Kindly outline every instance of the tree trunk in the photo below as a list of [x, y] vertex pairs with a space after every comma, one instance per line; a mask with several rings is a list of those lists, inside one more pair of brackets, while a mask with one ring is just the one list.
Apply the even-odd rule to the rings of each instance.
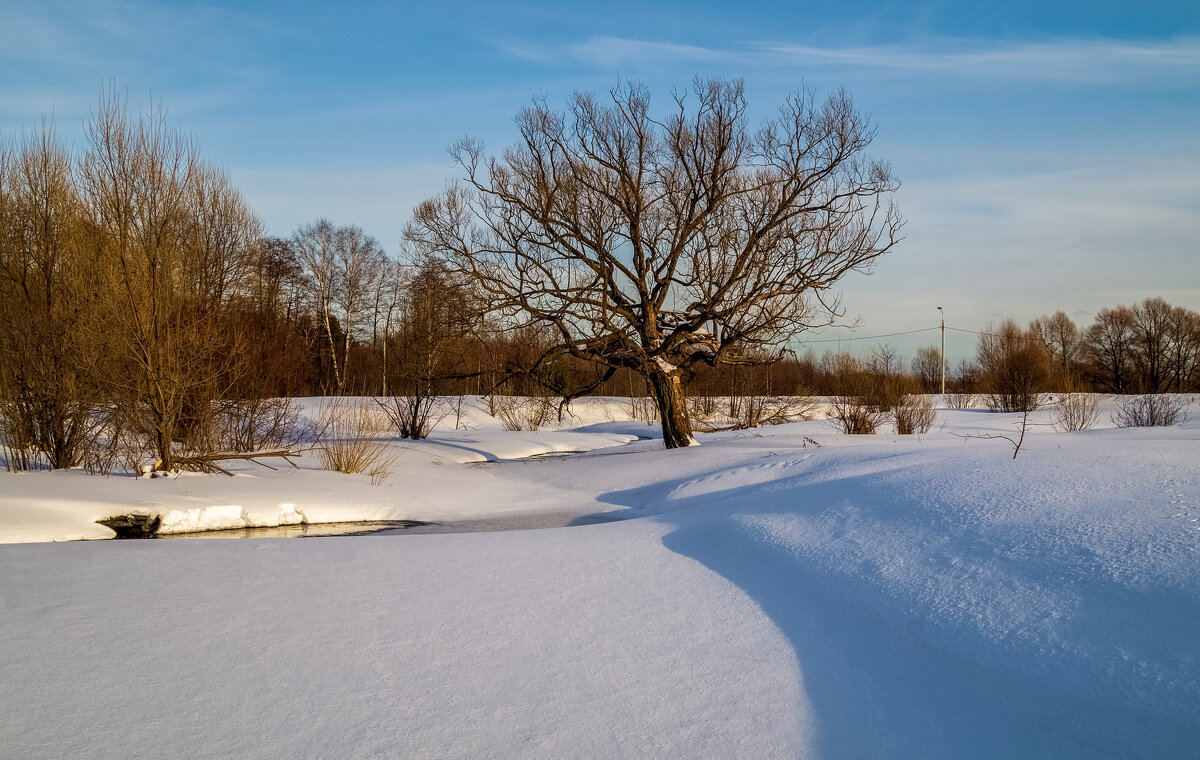
[[670, 449], [690, 446], [695, 444], [681, 381], [678, 372], [672, 373], [656, 369], [646, 374], [658, 407], [665, 448]]

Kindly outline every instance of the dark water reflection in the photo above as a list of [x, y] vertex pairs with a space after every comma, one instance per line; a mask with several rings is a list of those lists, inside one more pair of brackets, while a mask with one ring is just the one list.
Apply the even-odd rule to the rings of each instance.
[[556, 528], [597, 524], [617, 521], [624, 518], [602, 514], [582, 514], [572, 513], [531, 513], [442, 522], [425, 522], [406, 520], [321, 523], [234, 529], [186, 533], [158, 534], [157, 539], [226, 539], [249, 538], [281, 538], [415, 534], [473, 533]]

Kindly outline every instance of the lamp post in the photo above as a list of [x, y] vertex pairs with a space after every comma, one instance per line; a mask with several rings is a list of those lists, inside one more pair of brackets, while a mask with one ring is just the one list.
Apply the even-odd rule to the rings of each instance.
[[941, 395], [945, 397], [945, 370], [946, 366], [945, 359], [945, 329], [944, 312], [941, 306], [937, 306], [941, 319], [941, 350], [940, 354], [941, 374]]

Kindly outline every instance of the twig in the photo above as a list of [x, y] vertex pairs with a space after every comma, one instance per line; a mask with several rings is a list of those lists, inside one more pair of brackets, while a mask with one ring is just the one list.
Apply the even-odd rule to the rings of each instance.
[[1031, 410], [1026, 410], [1023, 414], [1020, 424], [1019, 435], [1015, 441], [1011, 436], [1000, 434], [963, 434], [951, 433], [956, 437], [967, 439], [1000, 439], [1007, 440], [1014, 448], [1013, 459], [1015, 460], [1023, 443], [1023, 440], [1029, 426], [1029, 415]]

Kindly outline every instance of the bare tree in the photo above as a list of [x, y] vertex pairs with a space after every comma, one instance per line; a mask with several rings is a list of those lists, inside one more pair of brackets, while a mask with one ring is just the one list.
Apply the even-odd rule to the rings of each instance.
[[304, 307], [305, 295], [304, 271], [300, 264], [295, 250], [290, 241], [275, 237], [264, 237], [258, 241], [251, 258], [246, 286], [249, 307], [256, 312], [273, 314], [288, 323], [298, 319]]
[[1173, 307], [1171, 313], [1169, 331], [1170, 338], [1166, 362], [1170, 385], [1176, 392], [1191, 392], [1200, 387], [1200, 313], [1180, 307]]
[[1040, 338], [1050, 351], [1055, 369], [1055, 390], [1063, 390], [1074, 389], [1078, 366], [1082, 350], [1082, 335], [1076, 324], [1063, 311], [1058, 311], [1051, 315], [1041, 317], [1030, 323], [1030, 329]]
[[187, 219], [183, 243], [188, 249], [181, 258], [181, 274], [184, 288], [194, 296], [199, 306], [213, 312], [235, 295], [239, 285], [246, 282], [262, 232], [262, 225], [223, 170], [200, 164], [193, 171], [185, 198]]
[[100, 266], [104, 330], [112, 334], [118, 368], [106, 375], [110, 392], [124, 410], [133, 431], [146, 442], [158, 469], [171, 470], [180, 454], [211, 447], [219, 410], [217, 404], [249, 369], [237, 325], [225, 318], [223, 307], [234, 294], [241, 293], [261, 225], [223, 174], [202, 164], [193, 142], [166, 125], [161, 109], [133, 117], [120, 97], [108, 92], [87, 128], [88, 144], [79, 165], [81, 191]]
[[888, 344], [883, 344], [873, 349], [870, 357], [865, 360], [864, 367], [869, 381], [868, 385], [869, 389], [865, 397], [867, 402], [881, 411], [889, 412], [900, 403], [904, 395], [916, 392], [915, 383], [912, 377], [904, 374], [900, 357], [896, 349]]
[[659, 407], [665, 445], [670, 449], [694, 443], [683, 390], [685, 380], [699, 363], [737, 362], [750, 348], [774, 346], [841, 313], [829, 290], [848, 272], [865, 270], [896, 243], [901, 220], [890, 199], [897, 185], [887, 164], [864, 156], [876, 132], [842, 90], [818, 106], [808, 91], [789, 96], [776, 117], [752, 133], [747, 127], [742, 82], [696, 79], [692, 95], [676, 92], [672, 111], [660, 121], [651, 116], [648, 91], [632, 82], [614, 88], [607, 102], [578, 92], [564, 114], [539, 101], [517, 114], [521, 140], [498, 157], [487, 156], [479, 142], [463, 138], [451, 149], [466, 181], [417, 207], [408, 238], [472, 281], [493, 312], [517, 321], [549, 326], [570, 354], [612, 368], [627, 367], [646, 378]]
[[376, 239], [354, 226], [337, 227], [325, 218], [298, 229], [290, 242], [307, 276], [313, 302], [328, 348], [333, 371], [335, 391], [340, 394], [345, 392], [352, 345], [356, 333], [363, 327], [368, 308], [373, 305], [376, 280], [385, 269], [386, 256]]
[[[402, 437], [414, 439], [426, 438], [440, 418], [437, 408], [438, 398], [447, 391], [447, 382], [472, 374], [464, 365], [465, 347], [476, 326], [478, 309], [467, 289], [431, 261], [412, 267], [399, 290], [398, 318], [394, 331], [389, 331], [387, 342], [393, 345], [394, 360], [389, 368], [388, 382], [392, 395], [381, 403]], [[448, 412], [449, 408], [442, 410], [441, 416]]]
[[913, 375], [919, 383], [923, 393], [931, 394], [939, 391], [942, 376], [942, 358], [939, 349], [933, 346], [918, 348], [911, 365]]
[[1103, 308], [1084, 334], [1084, 348], [1088, 361], [1090, 372], [1095, 382], [1106, 391], [1119, 394], [1129, 392], [1134, 384], [1134, 360], [1132, 350], [1132, 342], [1134, 317], [1129, 307]]
[[1132, 354], [1140, 376], [1142, 390], [1151, 393], [1161, 393], [1169, 390], [1170, 376], [1168, 355], [1171, 342], [1172, 307], [1161, 298], [1149, 298], [1131, 308], [1132, 320]]
[[978, 347], [978, 359], [987, 393], [987, 404], [993, 411], [1012, 412], [1025, 412], [1037, 409], [1039, 402], [1039, 395], [1048, 379], [1051, 367], [1050, 354], [1044, 343], [1031, 331], [1023, 330], [1011, 320], [1006, 320], [997, 328], [986, 326]]
[[186, 399], [195, 397], [198, 387], [209, 385], [212, 377], [195, 371], [195, 359], [213, 348], [201, 333], [212, 324], [210, 315], [197, 314], [181, 296], [180, 262], [187, 218], [188, 188], [199, 163], [193, 143], [167, 127], [160, 109], [136, 118], [130, 115], [122, 98], [107, 92], [87, 129], [88, 145], [81, 162], [83, 193], [107, 270], [106, 320], [117, 336], [128, 365], [112, 381], [112, 392], [123, 400], [135, 426], [147, 437], [162, 469], [173, 467], [172, 442], [184, 436]]
[[96, 267], [75, 182], [71, 157], [56, 139], [52, 125], [44, 122], [40, 131], [30, 135], [15, 149], [0, 143], [0, 429], [11, 449], [40, 452], [52, 468], [76, 467], [84, 460], [99, 429], [97, 415], [101, 408], [93, 371], [101, 353], [89, 338], [95, 323]]
[[979, 366], [974, 362], [965, 358], [960, 360], [959, 364], [955, 373], [954, 380], [956, 392], [961, 395], [970, 395], [976, 392], [979, 382]]

